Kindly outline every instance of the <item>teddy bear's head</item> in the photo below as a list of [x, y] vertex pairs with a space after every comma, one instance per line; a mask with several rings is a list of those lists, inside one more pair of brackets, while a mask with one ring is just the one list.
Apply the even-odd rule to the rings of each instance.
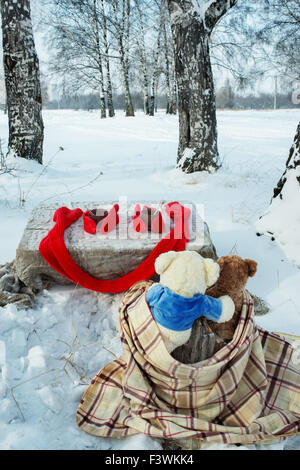
[[231, 320], [225, 323], [221, 324], [214, 323], [209, 321], [209, 325], [217, 335], [225, 340], [231, 340], [235, 331], [240, 315], [243, 303], [244, 291], [249, 277], [253, 277], [257, 270], [257, 262], [249, 258], [244, 259], [236, 255], [228, 255], [220, 258], [217, 261], [220, 267], [220, 274], [216, 283], [206, 291], [206, 295], [218, 298], [223, 295], [229, 295], [233, 301], [235, 306], [235, 312]]
[[211, 259], [207, 258], [203, 258], [200, 254], [195, 251], [187, 251], [189, 250], [179, 252], [171, 251], [162, 254], [156, 259], [155, 266], [155, 270], [160, 276], [160, 284], [163, 286], [168, 288], [175, 293], [185, 297], [192, 297], [197, 294], [204, 294], [207, 288], [215, 283], [219, 276], [220, 268], [218, 264]]
[[220, 267], [220, 275], [218, 281], [219, 286], [223, 284], [230, 284], [225, 288], [228, 290], [235, 290], [235, 288], [242, 292], [246, 285], [248, 278], [254, 276], [257, 270], [257, 262], [253, 260], [248, 258], [244, 259], [237, 255], [229, 255], [219, 258], [217, 261]]

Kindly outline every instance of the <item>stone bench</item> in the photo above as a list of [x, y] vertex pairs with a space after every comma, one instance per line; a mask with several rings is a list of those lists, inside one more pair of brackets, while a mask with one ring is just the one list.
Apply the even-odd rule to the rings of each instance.
[[[99, 279], [115, 279], [135, 269], [146, 259], [160, 239], [171, 230], [168, 225], [163, 234], [143, 233], [138, 233], [133, 230], [132, 218], [135, 202], [128, 202], [125, 208], [120, 201], [120, 224], [115, 230], [108, 234], [100, 235], [99, 229], [95, 235], [90, 235], [84, 231], [82, 217], [66, 230], [65, 237], [65, 242], [71, 256], [80, 267], [89, 274]], [[14, 269], [18, 277], [26, 286], [40, 289], [45, 286], [45, 282], [53, 282], [64, 285], [69, 285], [70, 281], [50, 267], [39, 253], [39, 244], [53, 226], [53, 214], [62, 204], [57, 203], [49, 205], [42, 205], [33, 209], [16, 252], [16, 258], [14, 264]], [[201, 218], [196, 206], [192, 206], [192, 213], [191, 222], [192, 236], [187, 246], [187, 250], [194, 250], [206, 257], [217, 258], [215, 248], [211, 240], [207, 225]], [[114, 202], [75, 202], [66, 204], [71, 210], [78, 207], [84, 210], [97, 208], [110, 209]], [[158, 207], [158, 203], [148, 201], [147, 205]], [[163, 213], [164, 220], [168, 224], [169, 218]], [[160, 206], [166, 201], [161, 201]]]

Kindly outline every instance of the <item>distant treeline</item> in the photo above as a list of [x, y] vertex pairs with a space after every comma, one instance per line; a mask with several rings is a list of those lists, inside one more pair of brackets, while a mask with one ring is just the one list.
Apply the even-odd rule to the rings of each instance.
[[[217, 109], [274, 109], [274, 95], [270, 93], [261, 93], [258, 95], [251, 94], [245, 95], [241, 95], [233, 93], [228, 94], [221, 88], [216, 95]], [[98, 94], [85, 94], [81, 95], [67, 95], [58, 100], [44, 100], [44, 109], [67, 109], [80, 110], [78, 109], [89, 110], [100, 109], [100, 99]], [[282, 94], [277, 94], [277, 108], [294, 108], [298, 106], [292, 103], [291, 93]], [[132, 99], [135, 110], [144, 110], [143, 93], [132, 93]], [[125, 110], [125, 101], [123, 93], [114, 96], [114, 109]], [[158, 95], [156, 99], [156, 108], [161, 109], [166, 108], [167, 102], [166, 96]]]
[[[261, 93], [258, 95], [253, 94], [245, 95], [234, 94], [232, 99], [228, 100], [222, 93], [217, 93], [216, 100], [216, 104], [218, 109], [227, 109], [225, 108], [234, 109], [274, 109], [274, 95], [270, 93]], [[292, 93], [288, 93], [284, 94], [278, 94], [276, 101], [277, 101], [276, 106], [277, 109], [284, 108], [291, 108], [300, 107], [296, 105], [292, 102]]]
[[[77, 110], [81, 109], [88, 110], [101, 109], [100, 96], [96, 94], [72, 95], [66, 95], [62, 96], [59, 100], [52, 100], [46, 101], [44, 98], [44, 108], [49, 109], [72, 109]], [[135, 93], [133, 92], [131, 96], [133, 104], [135, 110], [144, 110], [144, 98], [142, 93]], [[115, 109], [125, 110], [125, 99], [124, 94], [114, 94], [113, 99], [113, 104]], [[165, 108], [167, 104], [167, 100], [165, 96], [157, 96], [156, 99], [156, 107], [160, 109]]]

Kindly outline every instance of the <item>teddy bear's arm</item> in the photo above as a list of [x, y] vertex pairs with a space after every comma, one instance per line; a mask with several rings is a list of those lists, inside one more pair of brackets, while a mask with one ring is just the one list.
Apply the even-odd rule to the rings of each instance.
[[204, 316], [208, 319], [218, 323], [222, 323], [230, 320], [234, 313], [235, 308], [234, 304], [232, 300], [229, 296], [223, 296], [219, 298], [215, 298], [205, 295], [203, 298], [203, 303], [202, 307]]
[[235, 310], [235, 305], [233, 301], [230, 296], [226, 295], [219, 297], [219, 299], [222, 304], [222, 313], [218, 321], [216, 322], [221, 323], [223, 323], [229, 321], [233, 317]]

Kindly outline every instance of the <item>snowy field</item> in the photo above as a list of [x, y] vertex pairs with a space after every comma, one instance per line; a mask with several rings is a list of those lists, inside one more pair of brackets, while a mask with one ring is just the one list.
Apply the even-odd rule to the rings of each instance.
[[[8, 162], [16, 168], [10, 175], [0, 175], [0, 265], [13, 259], [31, 209], [41, 202], [60, 202], [64, 205], [73, 200], [117, 200], [121, 195], [133, 200], [190, 200], [204, 205], [206, 219], [219, 256], [231, 253], [258, 260], [258, 273], [248, 283], [249, 290], [265, 299], [271, 306], [270, 314], [256, 319], [258, 324], [269, 330], [300, 335], [300, 270], [270, 238], [256, 236], [255, 222], [267, 209], [272, 195], [272, 191], [283, 171], [299, 118], [299, 110], [280, 110], [276, 111], [226, 111], [218, 113], [219, 137], [219, 148], [224, 167], [215, 175], [198, 174], [184, 175], [173, 169], [176, 158], [178, 134], [177, 117], [160, 113], [154, 118], [138, 113], [135, 118], [125, 118], [121, 112], [113, 119], [100, 120], [97, 112], [65, 111], [44, 111], [45, 139], [44, 168], [32, 162]], [[117, 330], [117, 311], [120, 295], [99, 294], [82, 289], [59, 287], [40, 293], [36, 309], [17, 311], [13, 305], [0, 309], [0, 443], [0, 449], [161, 449], [161, 442], [140, 434], [123, 440], [94, 438], [80, 431], [75, 425], [75, 413], [82, 394], [90, 380], [105, 364], [122, 352]], [[0, 137], [7, 142], [7, 124], [5, 115], [0, 115]], [[295, 441], [289, 440], [274, 446], [279, 449], [293, 447]]]

